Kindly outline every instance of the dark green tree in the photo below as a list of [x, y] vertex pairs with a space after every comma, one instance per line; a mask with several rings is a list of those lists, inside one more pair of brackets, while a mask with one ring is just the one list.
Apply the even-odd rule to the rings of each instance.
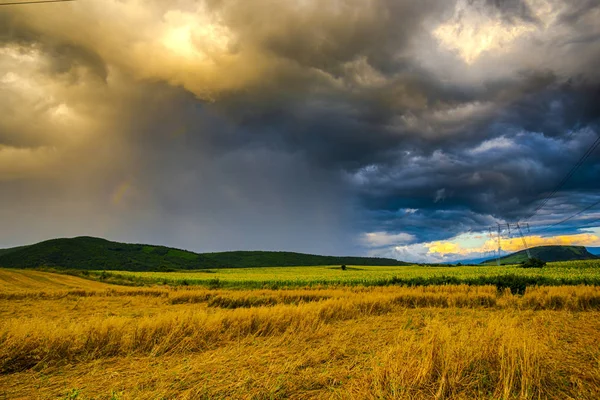
[[546, 264], [546, 262], [538, 258], [531, 258], [521, 263], [521, 268], [543, 268]]

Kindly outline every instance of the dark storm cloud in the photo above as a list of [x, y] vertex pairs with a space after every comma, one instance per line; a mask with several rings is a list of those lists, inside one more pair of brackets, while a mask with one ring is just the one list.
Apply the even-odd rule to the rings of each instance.
[[107, 65], [103, 59], [93, 49], [74, 44], [72, 41], [47, 35], [34, 29], [24, 27], [19, 19], [8, 13], [0, 13], [0, 45], [19, 46], [23, 52], [34, 50], [39, 50], [45, 54], [48, 61], [47, 70], [48, 73], [63, 76], [67, 75], [72, 79], [76, 79], [77, 75], [73, 73], [74, 68], [78, 66], [82, 66], [92, 71], [94, 75], [105, 81], [108, 75]]
[[[500, 221], [513, 221], [527, 216], [579, 158], [598, 134], [600, 80], [592, 59], [600, 54], [596, 29], [589, 23], [597, 9], [591, 2], [549, 2], [559, 11], [551, 22], [529, 1], [426, 2], [364, 1], [306, 2], [240, 1], [181, 2], [179, 8], [152, 1], [143, 8], [131, 2], [107, 2], [105, 9], [83, 4], [42, 16], [32, 11], [0, 11], [0, 42], [13, 60], [2, 68], [14, 105], [31, 95], [18, 78], [46, 90], [30, 102], [44, 105], [36, 118], [20, 117], [0, 125], [0, 145], [10, 149], [0, 156], [0, 169], [17, 157], [24, 157], [22, 170], [7, 170], [12, 183], [0, 181], [0, 190], [10, 192], [1, 205], [17, 204], [20, 197], [31, 200], [13, 207], [23, 215], [42, 204], [34, 199], [49, 192], [48, 210], [60, 210], [73, 199], [74, 222], [63, 222], [65, 234], [102, 234], [129, 241], [151, 241], [204, 250], [264, 248], [334, 253], [360, 253], [354, 240], [365, 232], [406, 233], [415, 242], [444, 239]], [[559, 218], [585, 205], [599, 187], [593, 178], [600, 168], [600, 160], [596, 152], [567, 186], [546, 206]], [[451, 39], [476, 22], [478, 31], [495, 37], [500, 45], [473, 52], [479, 45]], [[443, 34], [453, 43], [470, 51], [467, 62], [433, 33], [443, 23], [453, 23]], [[48, 212], [41, 212], [49, 233], [60, 223]], [[77, 221], [93, 211], [101, 215], [85, 229]], [[17, 74], [18, 63], [35, 64], [28, 76]], [[41, 149], [51, 161], [42, 164], [31, 149]], [[53, 115], [61, 112], [76, 122], [57, 123]], [[529, 60], [536, 44], [544, 61]], [[42, 170], [57, 171], [50, 184]], [[101, 29], [91, 22], [101, 19], [109, 25]]]
[[504, 19], [512, 23], [516, 20], [522, 20], [530, 22], [540, 22], [532, 11], [529, 4], [522, 0], [486, 0], [485, 4], [489, 7], [492, 7], [500, 12]]
[[[541, 194], [551, 191], [593, 140], [595, 132], [580, 132], [580, 141], [572, 138], [570, 142], [545, 138], [542, 134], [525, 132], [512, 136], [503, 136], [484, 142], [478, 147], [453, 153], [438, 152], [426, 157], [408, 157], [402, 162], [396, 165], [359, 172], [357, 180], [361, 184], [363, 195], [369, 208], [391, 210], [417, 208], [434, 212], [440, 209], [461, 210], [513, 221], [525, 217]], [[580, 179], [574, 181], [564, 188], [597, 190], [597, 181]], [[597, 169], [599, 160], [597, 156], [589, 159], [579, 172], [578, 177], [590, 176]], [[461, 230], [463, 226], [455, 226], [448, 230], [448, 236]], [[576, 194], [568, 201], [572, 204], [580, 196]], [[444, 227], [443, 221], [438, 221], [437, 228]], [[477, 223], [471, 223], [468, 228], [477, 228]], [[443, 197], [437, 194], [443, 189]]]
[[597, 0], [585, 0], [583, 1], [573, 2], [570, 8], [560, 16], [561, 22], [568, 24], [573, 24], [577, 22], [583, 17], [587, 15], [591, 12], [598, 9], [600, 5]]
[[[370, 65], [382, 72], [394, 74], [397, 70], [397, 60], [410, 40], [414, 37], [415, 32], [421, 29], [421, 22], [435, 10], [443, 10], [443, 6], [438, 2], [433, 1], [413, 2], [400, 2], [388, 0], [371, 2], [361, 2], [357, 1], [335, 2], [315, 8], [301, 19], [296, 14], [278, 15], [282, 19], [274, 31], [270, 25], [264, 32], [257, 33], [254, 29], [248, 34], [258, 36], [257, 39], [269, 50], [278, 56], [286, 58], [306, 67], [319, 69], [338, 77], [343, 77], [345, 73], [343, 64], [364, 56]], [[330, 7], [335, 10], [327, 13]]]

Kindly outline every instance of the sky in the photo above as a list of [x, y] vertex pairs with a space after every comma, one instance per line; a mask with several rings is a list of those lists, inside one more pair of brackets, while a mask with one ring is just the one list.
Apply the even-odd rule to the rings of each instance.
[[415, 262], [440, 262], [491, 256], [498, 250], [497, 224], [503, 224], [499, 244], [503, 252], [522, 250], [524, 242], [514, 228], [509, 233], [504, 224], [519, 222], [528, 245], [557, 244], [600, 246], [600, 148], [577, 164], [600, 136], [600, 7], [597, 0], [287, 0], [80, 0], [72, 2], [0, 7], [0, 247], [18, 246], [52, 238], [91, 235], [124, 242], [161, 244], [195, 251], [282, 250], [317, 254], [382, 256]]

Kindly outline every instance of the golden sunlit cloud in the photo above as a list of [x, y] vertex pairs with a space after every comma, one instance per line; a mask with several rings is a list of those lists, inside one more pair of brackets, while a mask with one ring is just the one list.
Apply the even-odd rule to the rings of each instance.
[[488, 15], [479, 10], [466, 1], [459, 1], [456, 7], [455, 16], [435, 29], [433, 34], [444, 47], [457, 52], [462, 59], [468, 64], [472, 64], [485, 52], [496, 51], [507, 51], [515, 40], [536, 29], [535, 25], [528, 23], [515, 24], [503, 21], [501, 15]]
[[[593, 234], [577, 234], [575, 235], [566, 235], [550, 237], [532, 236], [526, 236], [525, 238], [527, 245], [531, 247], [549, 245], [569, 245], [592, 246], [600, 246], [600, 237]], [[523, 249], [523, 244], [521, 238], [513, 238], [501, 241], [503, 250], [508, 251], [517, 251]]]
[[22, 16], [21, 23], [31, 29], [87, 49], [93, 49], [107, 64], [129, 73], [139, 79], [162, 80], [177, 86], [183, 86], [201, 98], [210, 99], [221, 91], [238, 88], [260, 76], [255, 71], [260, 70], [264, 62], [257, 62], [255, 53], [247, 52], [240, 58], [235, 55], [234, 35], [228, 27], [220, 22], [217, 14], [208, 10], [204, 6], [188, 7], [184, 10], [163, 6], [160, 2], [106, 1], [99, 3], [82, 2], [71, 7], [51, 10], [47, 13], [37, 13], [35, 7], [16, 11]]
[[0, 91], [4, 101], [0, 101], [0, 112], [3, 117], [0, 121], [0, 132], [5, 143], [0, 143], [0, 181], [18, 178], [26, 178], [51, 174], [61, 174], [55, 169], [59, 163], [68, 159], [72, 161], [79, 158], [74, 150], [93, 141], [104, 121], [99, 117], [103, 104], [97, 92], [105, 93], [104, 84], [84, 81], [88, 76], [86, 71], [77, 65], [71, 75], [55, 73], [55, 66], [41, 46], [29, 46], [7, 45], [0, 48]]
[[188, 60], [206, 62], [210, 60], [211, 54], [219, 54], [227, 52], [231, 39], [231, 34], [227, 27], [217, 23], [211, 22], [205, 13], [191, 13], [174, 10], [166, 13], [164, 17], [166, 25], [164, 35], [161, 40], [164, 45], [176, 55], [183, 57]]
[[429, 249], [429, 253], [437, 253], [442, 255], [449, 254], [464, 254], [464, 249], [462, 249], [460, 245], [455, 243], [449, 242], [444, 242], [440, 241], [438, 242], [433, 242], [427, 245]]
[[[498, 243], [497, 239], [489, 239], [480, 246], [467, 247], [456, 241], [442, 241], [432, 242], [424, 245], [428, 248], [428, 254], [438, 254], [443, 256], [448, 254], [459, 255], [479, 254], [496, 251], [498, 247]], [[544, 246], [551, 245], [567, 245], [590, 246], [600, 246], [600, 237], [596, 235], [585, 233], [586, 234], [564, 235], [549, 237], [544, 237], [537, 235], [524, 237], [528, 247]], [[500, 240], [501, 250], [509, 252], [516, 252], [524, 249], [523, 240], [519, 237], [514, 238], [504, 239]]]

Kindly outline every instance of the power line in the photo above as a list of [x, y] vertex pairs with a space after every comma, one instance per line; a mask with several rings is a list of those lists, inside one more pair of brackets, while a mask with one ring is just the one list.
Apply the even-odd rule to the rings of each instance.
[[556, 226], [563, 224], [563, 223], [568, 221], [575, 217], [580, 215], [586, 211], [600, 204], [600, 200], [599, 200], [594, 203], [588, 206], [576, 213], [564, 219], [545, 228], [539, 231], [543, 232]]
[[600, 144], [600, 136], [599, 136], [571, 169], [567, 174], [560, 182], [554, 190], [548, 195], [545, 198], [542, 202], [525, 220], [526, 221], [530, 220], [534, 216], [536, 215], [538, 211], [542, 209], [548, 202], [566, 183], [574, 174], [579, 168], [587, 159]]
[[600, 143], [600, 136], [596, 140], [588, 149], [571, 169], [569, 172], [561, 181], [557, 186], [544, 200], [534, 211], [526, 220], [530, 219], [541, 209], [545, 206], [552, 196], [558, 192], [574, 174], [578, 169], [585, 161], [591, 154]]
[[530, 260], [532, 257], [529, 248], [526, 241], [525, 236], [524, 236], [520, 225], [517, 223], [516, 225], [520, 236], [521, 238], [525, 249], [528, 257]]
[[593, 226], [587, 226], [590, 224], [597, 223], [595, 222], [600, 222], [600, 218], [598, 218], [591, 220], [587, 221], [583, 221], [582, 224], [571, 227], [571, 228], [575, 229], [586, 228], [590, 228], [595, 226], [591, 225]]
[[576, 228], [580, 228], [584, 227], [584, 225], [589, 225], [587, 224], [593, 223], [600, 222], [600, 218], [596, 218], [596, 219], [590, 221], [586, 221], [583, 225], [577, 226]]
[[23, 5], [34, 4], [50, 3], [69, 2], [73, 2], [78, 0], [34, 0], [32, 1], [13, 2], [5, 3], [0, 3], [0, 6]]

